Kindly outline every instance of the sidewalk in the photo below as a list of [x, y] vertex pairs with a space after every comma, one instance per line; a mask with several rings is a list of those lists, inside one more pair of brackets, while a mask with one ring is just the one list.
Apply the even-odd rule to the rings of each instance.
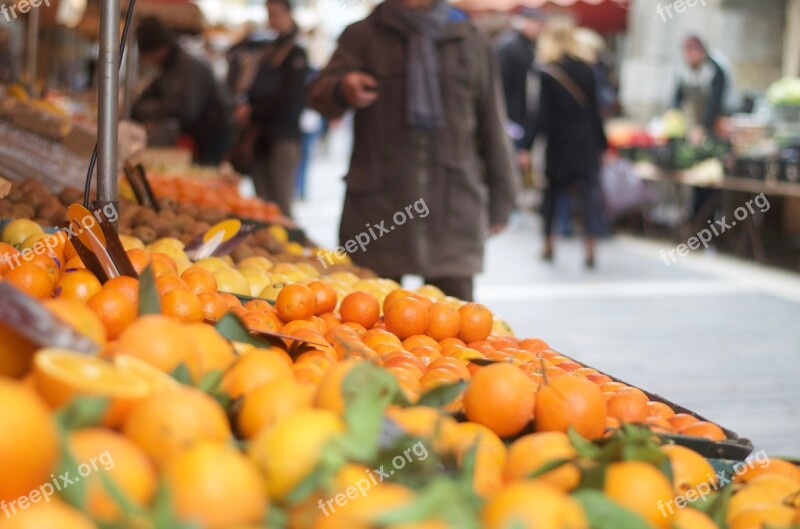
[[[563, 241], [557, 246], [555, 264], [540, 262], [541, 241], [538, 219], [526, 217], [488, 244], [486, 272], [478, 280], [477, 298], [512, 325], [518, 336], [541, 337], [564, 354], [655, 393], [695, 411], [753, 441], [757, 448], [764, 448], [774, 455], [800, 455], [800, 277], [720, 256], [689, 256], [668, 267], [659, 256], [659, 250], [671, 246], [620, 236], [601, 245], [597, 271], [584, 270], [580, 240]], [[346, 171], [349, 146], [345, 133], [331, 135], [330, 156], [319, 156], [312, 165], [306, 201], [296, 205], [296, 217], [312, 239], [327, 247], [335, 247], [344, 188], [341, 179]]]

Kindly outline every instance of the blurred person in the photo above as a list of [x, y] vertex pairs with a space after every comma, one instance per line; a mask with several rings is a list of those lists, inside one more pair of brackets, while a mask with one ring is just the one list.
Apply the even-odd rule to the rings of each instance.
[[607, 148], [607, 141], [598, 107], [595, 75], [591, 67], [581, 59], [581, 51], [575, 39], [573, 21], [560, 17], [549, 20], [543, 31], [539, 41], [538, 57], [542, 65], [540, 111], [534, 134], [525, 140], [530, 146], [539, 133], [547, 137], [545, 176], [547, 183], [543, 206], [545, 245], [542, 258], [551, 262], [554, 258], [554, 228], [558, 208], [573, 189], [577, 190], [582, 211], [585, 246], [585, 263], [588, 268], [594, 268], [596, 239], [603, 232], [599, 179], [601, 159]]
[[602, 36], [593, 30], [583, 27], [578, 27], [575, 31], [575, 38], [581, 58], [592, 68], [595, 75], [598, 108], [602, 117], [606, 119], [614, 115], [619, 106], [616, 91], [609, 78], [606, 66], [602, 61], [602, 57], [606, 50], [606, 43]]
[[147, 17], [140, 22], [137, 33], [138, 44], [142, 61], [159, 69], [159, 74], [132, 105], [132, 119], [142, 123], [163, 123], [169, 120], [175, 120], [179, 123], [180, 133], [191, 138], [195, 148], [195, 162], [201, 165], [219, 166], [228, 147], [231, 136], [231, 101], [226, 89], [216, 79], [210, 65], [204, 60], [189, 53], [180, 46], [172, 33], [161, 21], [154, 17]]
[[[466, 300], [473, 299], [474, 276], [482, 270], [486, 236], [504, 230], [514, 204], [515, 182], [511, 146], [504, 132], [502, 93], [493, 49], [479, 31], [443, 0], [385, 0], [369, 17], [345, 29], [333, 58], [309, 90], [311, 105], [329, 118], [338, 118], [350, 109], [354, 109], [354, 143], [339, 240], [348, 241], [378, 226], [385, 228], [365, 251], [352, 254], [354, 262], [372, 269], [382, 276], [401, 280], [404, 275], [419, 275], [448, 294]], [[399, 224], [397, 218], [421, 201], [430, 205], [429, 214]]]
[[[712, 58], [706, 45], [699, 36], [690, 36], [684, 41], [683, 48], [684, 63], [680, 66], [673, 106], [684, 111], [690, 126], [688, 139], [691, 144], [697, 145], [715, 136], [715, 127], [717, 122], [725, 113], [726, 98], [730, 95], [730, 79], [718, 61]], [[713, 189], [694, 187], [693, 191], [692, 216], [695, 217], [713, 201], [717, 192]]]
[[237, 114], [249, 123], [251, 145], [243, 147], [252, 149], [253, 164], [251, 174], [257, 194], [262, 199], [275, 202], [287, 217], [291, 217], [297, 171], [301, 160], [301, 132], [300, 118], [305, 106], [305, 90], [309, 67], [306, 52], [297, 42], [298, 28], [292, 14], [292, 6], [288, 0], [266, 0], [269, 27], [277, 36], [261, 51], [252, 83], [246, 93], [246, 102], [238, 109]]
[[511, 20], [512, 29], [499, 37], [497, 51], [509, 123], [508, 129], [516, 147], [518, 163], [523, 174], [528, 174], [531, 170], [531, 151], [524, 146], [525, 137], [532, 133], [532, 129], [535, 125], [535, 116], [538, 111], [539, 77], [539, 70], [535, 62], [536, 41], [541, 32], [545, 19], [544, 11], [535, 8], [523, 7]]

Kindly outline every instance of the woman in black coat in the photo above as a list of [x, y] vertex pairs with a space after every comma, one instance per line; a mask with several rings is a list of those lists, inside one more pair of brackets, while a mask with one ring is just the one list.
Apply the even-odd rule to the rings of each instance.
[[531, 147], [537, 134], [548, 137], [545, 173], [547, 184], [543, 207], [545, 240], [544, 259], [550, 261], [554, 254], [554, 222], [559, 208], [567, 204], [569, 193], [574, 189], [580, 197], [585, 237], [587, 267], [593, 268], [595, 263], [595, 240], [603, 230], [599, 177], [602, 156], [608, 146], [598, 106], [595, 76], [591, 67], [582, 59], [574, 38], [574, 26], [569, 20], [553, 19], [548, 22], [539, 41], [539, 59], [542, 64], [540, 109], [534, 134], [526, 141]]

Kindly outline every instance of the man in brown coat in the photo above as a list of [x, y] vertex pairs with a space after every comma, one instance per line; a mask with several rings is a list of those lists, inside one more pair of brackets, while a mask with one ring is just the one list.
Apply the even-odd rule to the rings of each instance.
[[339, 240], [357, 264], [371, 268], [382, 276], [400, 280], [406, 274], [420, 275], [449, 294], [469, 301], [473, 296], [473, 277], [483, 269], [485, 240], [490, 233], [499, 233], [506, 225], [514, 204], [515, 183], [510, 143], [504, 131], [505, 118], [497, 68], [491, 46], [475, 27], [443, 0], [385, 0], [369, 17], [345, 29], [330, 63], [308, 91], [312, 107], [332, 119], [354, 108], [354, 143]]

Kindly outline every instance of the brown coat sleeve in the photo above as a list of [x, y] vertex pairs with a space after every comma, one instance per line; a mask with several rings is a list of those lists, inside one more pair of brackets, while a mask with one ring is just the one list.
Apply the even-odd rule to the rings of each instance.
[[486, 166], [486, 179], [490, 193], [490, 221], [492, 226], [507, 224], [515, 204], [516, 184], [516, 174], [513, 161], [511, 140], [506, 133], [504, 124], [506, 121], [503, 96], [500, 84], [500, 76], [495, 54], [484, 38], [480, 36], [485, 67], [483, 71], [481, 92], [477, 110], [479, 122], [478, 131], [480, 152]]
[[362, 67], [360, 58], [358, 54], [361, 49], [360, 43], [358, 23], [345, 29], [339, 39], [338, 46], [329, 63], [308, 89], [308, 99], [310, 107], [326, 117], [331, 119], [341, 117], [348, 109], [346, 102], [342, 98], [339, 89], [339, 84], [347, 73], [360, 70]]

